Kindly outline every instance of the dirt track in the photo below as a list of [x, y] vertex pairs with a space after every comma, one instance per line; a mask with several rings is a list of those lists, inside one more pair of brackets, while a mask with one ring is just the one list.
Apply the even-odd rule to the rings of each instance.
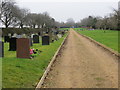
[[118, 86], [118, 65], [117, 58], [116, 58], [109, 54], [104, 50], [97, 46], [96, 45], [80, 35], [73, 30], [71, 29], [66, 43], [62, 52], [61, 57], [58, 57], [56, 61], [53, 66], [51, 71], [46, 79], [44, 84], [43, 87], [52, 88], [117, 88]]

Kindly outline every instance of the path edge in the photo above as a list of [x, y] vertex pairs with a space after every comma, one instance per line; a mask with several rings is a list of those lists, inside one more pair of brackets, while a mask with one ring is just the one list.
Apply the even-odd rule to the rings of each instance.
[[98, 42], [90, 37], [87, 36], [80, 33], [76, 31], [78, 34], [84, 37], [92, 42], [97, 45], [101, 47], [105, 50], [112, 54], [113, 55], [118, 57], [119, 59], [120, 57], [120, 53], [119, 53], [116, 51], [115, 51], [112, 49]]
[[63, 41], [55, 53], [53, 57], [50, 61], [50, 62], [47, 67], [43, 75], [37, 85], [35, 89], [36, 90], [40, 88], [42, 88], [42, 86], [46, 77], [49, 72], [51, 68], [53, 63], [54, 63], [56, 59], [58, 54], [62, 48], [62, 47], [64, 44], [69, 34], [69, 32], [68, 32], [66, 37], [65, 37]]

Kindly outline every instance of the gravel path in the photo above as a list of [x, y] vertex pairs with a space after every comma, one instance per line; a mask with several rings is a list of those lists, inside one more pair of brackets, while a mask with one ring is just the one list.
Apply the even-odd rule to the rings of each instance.
[[52, 67], [52, 69], [46, 79], [44, 83], [43, 87], [48, 88], [117, 88], [118, 86], [118, 63], [117, 58], [109, 54], [98, 46], [91, 42], [87, 39], [83, 37], [73, 30], [71, 28], [66, 44], [65, 44], [60, 57], [58, 57], [56, 61]]

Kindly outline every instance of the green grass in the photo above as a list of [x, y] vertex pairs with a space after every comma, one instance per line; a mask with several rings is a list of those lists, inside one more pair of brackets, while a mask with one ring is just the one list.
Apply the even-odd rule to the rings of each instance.
[[72, 28], [75, 30], [88, 30], [85, 28]]
[[3, 88], [34, 88], [36, 86], [44, 72], [46, 68], [56, 51], [62, 42], [66, 35], [57, 41], [54, 41], [56, 42], [49, 44], [51, 45], [46, 45], [42, 46], [40, 42], [40, 44], [33, 44], [35, 45], [31, 48], [40, 49], [42, 52], [33, 59], [22, 59], [16, 58], [16, 52], [14, 51], [8, 51], [8, 43], [5, 43], [4, 46], [5, 52], [5, 56], [2, 60], [2, 66], [3, 64], [2, 73], [3, 71], [2, 76], [3, 74], [2, 80]]
[[88, 36], [101, 43], [105, 45], [110, 48], [111, 48], [116, 51], [120, 53], [120, 51], [118, 47], [118, 43], [120, 43], [120, 40], [118, 40], [118, 33], [120, 33], [120, 31], [106, 30], [90, 30], [92, 31], [88, 30], [82, 30], [84, 31], [79, 30], [75, 30], [78, 32], [84, 35]]
[[59, 28], [59, 30], [69, 30], [71, 28]]

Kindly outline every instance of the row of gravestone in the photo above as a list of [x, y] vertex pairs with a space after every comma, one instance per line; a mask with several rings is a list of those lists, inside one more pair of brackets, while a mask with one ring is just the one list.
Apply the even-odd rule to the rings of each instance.
[[[32, 46], [34, 42], [35, 43], [39, 43], [39, 35], [33, 35], [33, 38], [21, 38], [20, 34], [18, 38], [14, 37], [9, 38], [11, 37], [7, 36], [4, 37], [4, 41], [3, 43], [1, 40], [0, 43], [0, 57], [4, 57], [4, 43], [5, 42], [9, 42], [9, 51], [17, 51], [17, 55], [16, 53], [18, 59], [19, 58], [30, 58], [29, 49], [30, 51], [30, 46]], [[47, 34], [46, 36], [42, 36], [42, 45], [49, 45], [50, 43], [50, 38]], [[61, 37], [61, 35], [61, 34], [57, 34], [60, 32], [56, 32], [55, 35], [58, 35], [59, 38], [60, 36], [60, 38], [66, 33], [62, 32], [62, 35]]]
[[[18, 38], [18, 39], [14, 37], [8, 39], [8, 37], [5, 42], [9, 42], [9, 51], [17, 51], [17, 57], [20, 58], [20, 57], [23, 58], [29, 58], [27, 57], [31, 55], [28, 55], [29, 50], [28, 49], [31, 45], [32, 47], [32, 43], [40, 43], [39, 42], [39, 36], [38, 35], [34, 35], [33, 38], [33, 42], [32, 42], [32, 38]], [[42, 45], [49, 45], [50, 43], [49, 36], [42, 36]], [[0, 57], [4, 57], [4, 42], [0, 41]]]

